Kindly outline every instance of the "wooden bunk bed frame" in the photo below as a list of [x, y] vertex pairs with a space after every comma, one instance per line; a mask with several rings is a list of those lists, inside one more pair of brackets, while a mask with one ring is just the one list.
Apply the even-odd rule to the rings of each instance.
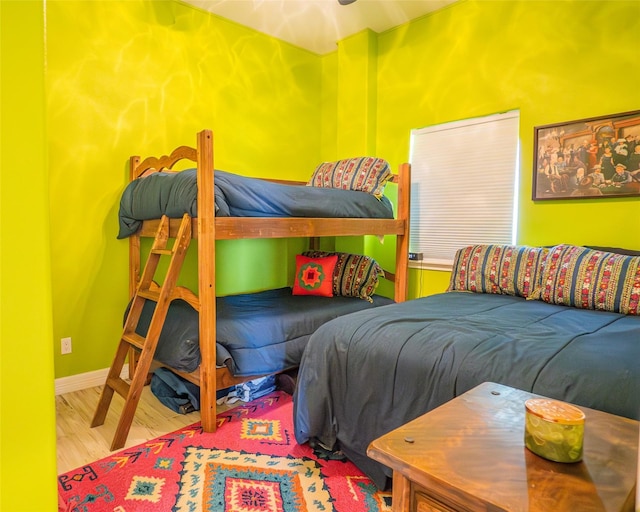
[[[172, 171], [176, 163], [183, 160], [196, 162], [198, 217], [191, 219], [191, 237], [198, 239], [198, 295], [183, 287], [176, 287], [171, 297], [185, 300], [199, 311], [199, 338], [201, 361], [200, 368], [191, 374], [170, 369], [190, 382], [200, 385], [201, 422], [206, 433], [216, 430], [216, 391], [257, 377], [234, 377], [227, 368], [216, 368], [216, 284], [215, 249], [216, 240], [226, 240], [256, 238], [283, 238], [306, 237], [313, 239], [328, 236], [397, 235], [395, 273], [385, 272], [386, 278], [394, 283], [395, 301], [405, 301], [407, 296], [410, 166], [403, 163], [392, 181], [398, 184], [397, 214], [395, 219], [331, 218], [291, 218], [215, 217], [214, 188], [213, 135], [209, 129], [197, 133], [197, 148], [180, 146], [167, 156], [142, 159], [137, 156], [130, 157], [130, 181], [160, 171]], [[133, 298], [141, 278], [141, 237], [156, 237], [161, 220], [146, 220], [138, 232], [129, 237], [129, 293]], [[169, 219], [169, 238], [177, 237], [181, 219]], [[130, 371], [132, 376], [136, 363], [136, 350], [129, 351]], [[271, 180], [279, 183], [300, 184], [305, 183], [283, 180]]]

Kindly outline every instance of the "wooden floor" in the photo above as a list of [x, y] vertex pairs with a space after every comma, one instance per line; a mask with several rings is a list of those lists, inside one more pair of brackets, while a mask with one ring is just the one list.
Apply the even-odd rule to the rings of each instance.
[[[90, 424], [100, 397], [102, 386], [95, 387], [56, 396], [57, 462], [58, 475], [112, 454], [110, 447], [125, 400], [115, 392], [104, 425], [90, 429]], [[124, 448], [133, 446], [200, 421], [200, 412], [196, 411], [185, 415], [176, 413], [162, 404], [152, 393], [149, 386], [145, 385]], [[292, 370], [276, 376], [276, 388], [293, 395], [296, 382], [297, 370]], [[244, 402], [218, 405], [217, 410], [218, 414]]]
[[[57, 469], [60, 474], [107, 456], [112, 453], [109, 449], [124, 401], [119, 395], [115, 394], [104, 425], [93, 428], [89, 426], [99, 399], [102, 386], [56, 396], [57, 446]], [[130, 447], [196, 422], [200, 421], [200, 413], [196, 411], [186, 415], [175, 413], [160, 403], [152, 393], [149, 386], [145, 386], [125, 446]]]

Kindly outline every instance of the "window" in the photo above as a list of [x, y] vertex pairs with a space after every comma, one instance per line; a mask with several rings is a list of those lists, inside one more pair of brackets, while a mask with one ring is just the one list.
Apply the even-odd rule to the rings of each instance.
[[519, 111], [504, 113], [412, 130], [410, 160], [412, 168], [410, 251], [423, 254], [423, 260], [417, 264], [423, 268], [450, 269], [457, 249], [472, 244], [496, 243], [513, 244], [516, 238], [518, 171]]

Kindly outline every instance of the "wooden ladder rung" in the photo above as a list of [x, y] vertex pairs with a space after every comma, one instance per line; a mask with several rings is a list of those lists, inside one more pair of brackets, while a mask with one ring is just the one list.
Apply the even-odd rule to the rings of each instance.
[[156, 254], [162, 256], [170, 256], [175, 252], [171, 249], [151, 249], [150, 253], [152, 254]]
[[140, 349], [143, 349], [146, 341], [144, 337], [141, 336], [134, 332], [129, 333], [123, 333], [122, 340], [123, 340], [131, 345], [136, 347]]
[[113, 389], [117, 393], [121, 396], [126, 399], [128, 395], [130, 388], [130, 384], [118, 376], [114, 378], [107, 378], [107, 385]]
[[137, 295], [146, 299], [152, 300], [153, 301], [158, 302], [160, 296], [160, 292], [155, 290], [148, 289], [142, 290], [138, 290]]

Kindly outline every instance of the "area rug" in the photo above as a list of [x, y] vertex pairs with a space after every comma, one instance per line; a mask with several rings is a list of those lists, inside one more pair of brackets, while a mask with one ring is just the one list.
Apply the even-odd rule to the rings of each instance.
[[219, 414], [216, 433], [205, 433], [198, 423], [134, 447], [125, 449], [110, 456], [59, 476], [59, 496], [64, 510], [76, 512], [139, 512], [150, 511], [231, 512], [322, 511], [351, 512], [392, 510], [390, 493], [378, 491], [374, 484], [351, 462], [344, 460], [332, 460], [306, 445], [297, 445], [293, 431], [293, 406], [291, 396], [279, 391]]

